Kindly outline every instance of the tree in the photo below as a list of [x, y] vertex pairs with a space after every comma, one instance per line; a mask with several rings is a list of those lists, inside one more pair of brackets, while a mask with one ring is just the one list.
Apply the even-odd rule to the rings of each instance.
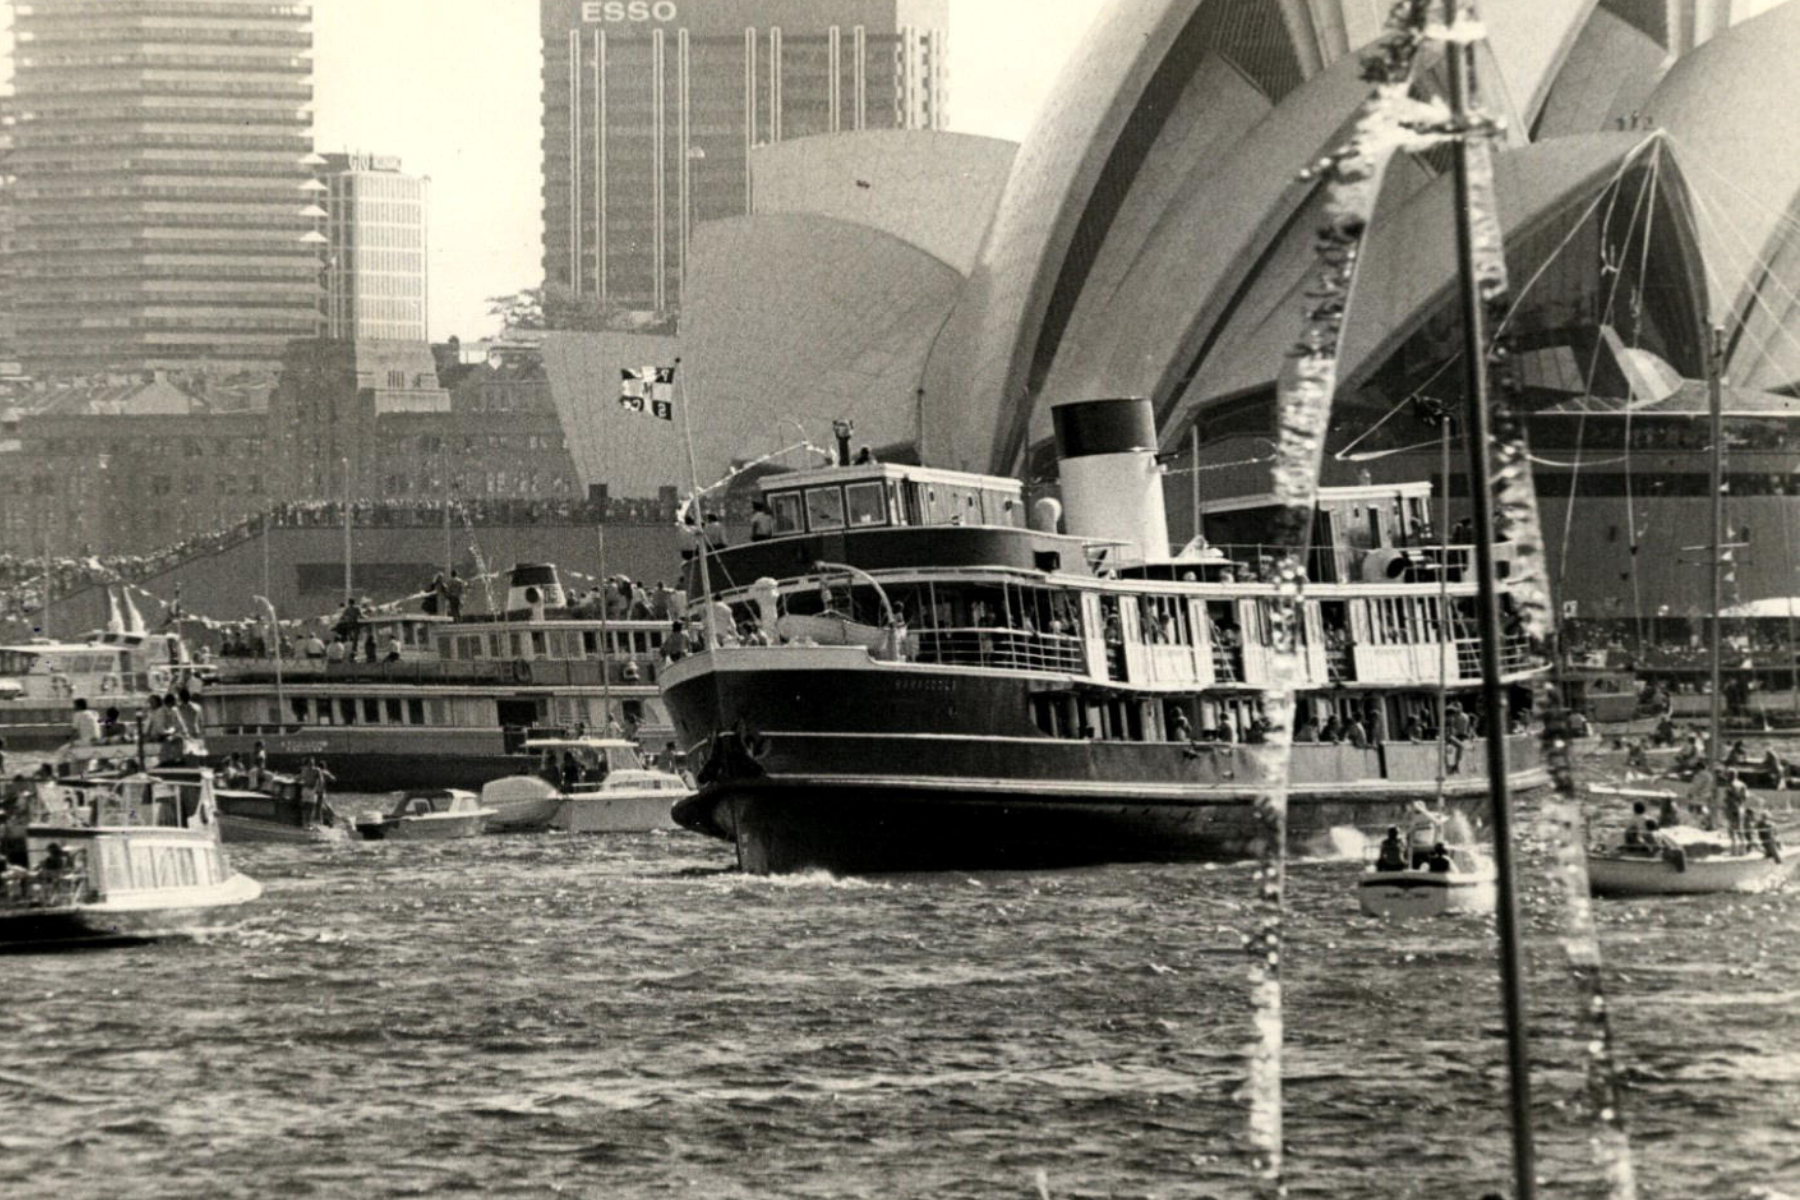
[[489, 314], [500, 318], [503, 324], [503, 333], [515, 330], [542, 330], [547, 328], [543, 288], [530, 288], [512, 294], [488, 297]]

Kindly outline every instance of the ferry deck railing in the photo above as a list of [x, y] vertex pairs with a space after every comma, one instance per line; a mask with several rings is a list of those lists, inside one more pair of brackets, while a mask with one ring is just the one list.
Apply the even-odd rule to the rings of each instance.
[[1084, 641], [1076, 636], [997, 627], [943, 628], [911, 632], [902, 647], [912, 661], [929, 664], [1035, 670], [1058, 673], [1084, 674], [1087, 670]]
[[[530, 684], [552, 686], [599, 686], [603, 681], [612, 686], [654, 685], [664, 660], [655, 655], [631, 655], [600, 659], [547, 659], [543, 658], [406, 661], [387, 663], [354, 663], [312, 659], [282, 660], [280, 673], [283, 684], [362, 684], [379, 685]], [[219, 684], [272, 684], [277, 680], [274, 660], [227, 660]]]

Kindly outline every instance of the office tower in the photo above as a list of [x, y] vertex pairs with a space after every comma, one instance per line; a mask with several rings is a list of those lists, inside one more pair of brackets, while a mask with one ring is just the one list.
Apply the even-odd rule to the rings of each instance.
[[399, 158], [358, 154], [325, 154], [321, 165], [327, 242], [326, 297], [327, 336], [334, 339], [427, 341], [427, 179], [401, 173]]
[[311, 133], [311, 8], [298, 0], [13, 0], [15, 87], [6, 109], [12, 125], [15, 229], [10, 267], [21, 358], [39, 376], [208, 368], [223, 372], [275, 370], [288, 339], [317, 333], [321, 256], [308, 235]]
[[870, 129], [943, 128], [948, 0], [540, 0], [544, 90], [544, 267], [547, 286], [604, 308], [659, 312], [679, 308], [681, 276], [692, 226], [698, 221], [746, 214], [751, 204], [750, 152], [755, 146], [809, 135]]

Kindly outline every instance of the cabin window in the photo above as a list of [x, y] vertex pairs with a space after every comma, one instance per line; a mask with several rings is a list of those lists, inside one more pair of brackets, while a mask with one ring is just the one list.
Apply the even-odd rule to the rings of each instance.
[[805, 494], [809, 530], [815, 531], [840, 529], [844, 527], [844, 506], [842, 491], [838, 487], [808, 488]]
[[885, 523], [884, 485], [880, 482], [873, 482], [846, 486], [850, 526], [879, 525]]
[[504, 654], [502, 635], [497, 632], [488, 634], [488, 656], [492, 658], [502, 658]]
[[400, 698], [386, 698], [384, 702], [386, 723], [399, 725], [402, 721], [402, 707]]
[[471, 659], [480, 659], [484, 657], [484, 639], [479, 635], [469, 638], [464, 657]]
[[439, 652], [440, 656], [446, 659], [453, 659], [457, 657], [456, 639], [445, 637], [438, 639]]
[[802, 508], [799, 494], [792, 492], [776, 493], [770, 497], [775, 523], [775, 533], [780, 534], [796, 533], [802, 531]]
[[357, 701], [352, 698], [341, 698], [339, 702], [339, 710], [342, 724], [347, 726], [355, 724], [357, 719]]
[[430, 724], [439, 727], [456, 724], [451, 710], [455, 702], [434, 699], [429, 701], [427, 711]]
[[533, 658], [546, 658], [546, 637], [542, 631], [532, 631], [530, 635], [530, 643]]
[[582, 644], [586, 655], [593, 657], [599, 657], [597, 630], [584, 630], [582, 634]]
[[290, 699], [290, 704], [294, 718], [297, 722], [306, 723], [309, 718], [308, 709], [309, 701], [303, 697], [294, 697]]
[[426, 724], [423, 700], [416, 698], [407, 699], [407, 723], [413, 725], [422, 725]]
[[381, 707], [379, 698], [364, 698], [362, 702], [363, 718], [364, 723], [373, 724], [379, 723], [381, 718]]
[[521, 634], [516, 632], [508, 633], [508, 644], [510, 657], [515, 660], [523, 657]]

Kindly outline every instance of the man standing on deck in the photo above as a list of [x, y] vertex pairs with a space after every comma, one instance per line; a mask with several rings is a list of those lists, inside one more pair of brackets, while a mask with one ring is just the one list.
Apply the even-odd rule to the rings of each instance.
[[453, 568], [445, 585], [445, 595], [448, 607], [448, 615], [454, 620], [460, 620], [464, 593], [466, 585], [459, 575], [457, 570]]
[[74, 741], [79, 745], [94, 745], [99, 743], [101, 739], [98, 716], [89, 708], [88, 701], [84, 698], [76, 698], [73, 703], [72, 729]]

